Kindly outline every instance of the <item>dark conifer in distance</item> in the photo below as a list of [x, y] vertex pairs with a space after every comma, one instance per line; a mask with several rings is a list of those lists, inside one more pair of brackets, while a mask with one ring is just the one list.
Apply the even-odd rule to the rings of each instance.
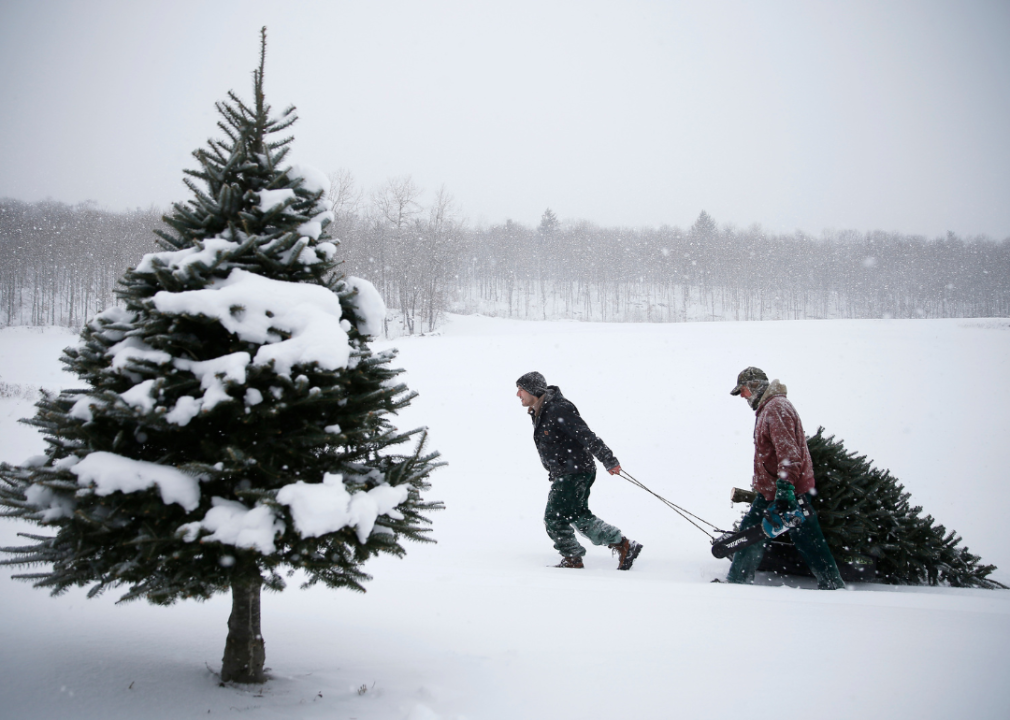
[[[265, 28], [259, 68], [254, 74], [254, 104], [249, 107], [233, 93], [218, 107], [223, 138], [194, 153], [200, 167], [185, 180], [194, 197], [163, 219], [172, 231], [157, 232], [165, 252], [149, 254], [123, 277], [117, 294], [122, 304], [88, 321], [77, 347], [67, 349], [62, 360], [87, 386], [42, 399], [31, 422], [46, 436], [46, 454], [19, 466], [0, 465], [1, 514], [38, 523], [56, 534], [29, 535], [32, 544], [7, 549], [4, 564], [45, 568], [18, 576], [57, 594], [72, 586], [90, 586], [89, 597], [116, 586], [129, 588], [121, 600], [144, 598], [159, 605], [231, 590], [233, 602], [221, 679], [242, 682], [263, 682], [264, 646], [259, 623], [260, 589], [284, 589], [283, 572], [303, 571], [308, 582], [363, 591], [363, 563], [380, 552], [403, 556], [402, 540], [429, 541], [425, 513], [440, 506], [421, 498], [437, 454], [424, 451], [424, 431], [398, 432], [388, 418], [414, 398], [389, 366], [393, 353], [372, 354], [367, 338], [377, 333], [385, 307], [370, 283], [336, 274], [335, 245], [326, 235], [325, 175], [284, 163], [292, 138], [279, 136], [296, 121], [293, 107], [273, 117], [263, 95]], [[416, 449], [401, 455], [392, 450], [416, 435]]]

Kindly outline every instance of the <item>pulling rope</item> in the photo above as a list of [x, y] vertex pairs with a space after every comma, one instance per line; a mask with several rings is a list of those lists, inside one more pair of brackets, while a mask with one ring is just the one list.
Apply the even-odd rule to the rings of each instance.
[[691, 517], [713, 528], [717, 533], [724, 534], [729, 531], [722, 530], [712, 523], [701, 518], [652, 491], [639, 481], [622, 469], [619, 474], [619, 476], [636, 486], [644, 490], [657, 498], [706, 535], [714, 542], [717, 538], [692, 520]]

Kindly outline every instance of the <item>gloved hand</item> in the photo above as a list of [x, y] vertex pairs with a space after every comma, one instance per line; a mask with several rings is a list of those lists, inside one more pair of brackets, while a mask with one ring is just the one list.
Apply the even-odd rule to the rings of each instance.
[[793, 485], [779, 478], [776, 482], [776, 494], [774, 502], [770, 504], [765, 513], [762, 522], [762, 528], [766, 535], [771, 538], [777, 537], [792, 528], [800, 525], [804, 521], [804, 517], [796, 499]]
[[777, 514], [782, 515], [797, 510], [799, 506], [795, 494], [795, 487], [790, 483], [781, 479], [776, 479], [776, 495], [770, 509]]

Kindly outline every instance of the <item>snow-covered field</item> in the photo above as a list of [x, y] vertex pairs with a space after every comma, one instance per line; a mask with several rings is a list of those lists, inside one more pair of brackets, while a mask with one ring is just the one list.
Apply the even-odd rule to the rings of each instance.
[[[660, 494], [725, 528], [741, 513], [727, 501], [731, 486], [748, 487], [753, 416], [743, 401], [728, 394], [739, 369], [756, 364], [784, 383], [810, 434], [820, 425], [897, 477], [927, 513], [960, 533], [969, 549], [1000, 568], [992, 577], [1010, 585], [1010, 546], [1006, 532], [1010, 320], [828, 321], [644, 325], [525, 322], [454, 316], [440, 335], [395, 340], [408, 384], [421, 394], [402, 416], [402, 426], [426, 425], [448, 465], [434, 474], [432, 495], [448, 507], [434, 516], [437, 546], [411, 546], [406, 559], [381, 558], [365, 568], [375, 576], [364, 595], [316, 588], [264, 595], [263, 627], [273, 679], [263, 687], [219, 687], [214, 675], [223, 651], [229, 598], [160, 608], [137, 603], [116, 607], [114, 595], [86, 601], [82, 590], [55, 597], [0, 577], [0, 718], [126, 719], [218, 717], [402, 719], [748, 718], [1005, 718], [1010, 716], [1010, 592], [858, 585], [833, 593], [783, 586], [771, 577], [750, 588], [710, 583], [729, 567], [709, 555], [707, 538], [639, 488], [601, 473], [592, 494], [592, 509], [646, 547], [631, 573], [619, 573], [608, 550], [590, 547], [584, 571], [561, 570], [540, 520], [547, 487], [513, 383], [520, 374], [537, 368], [565, 392], [630, 473]], [[54, 387], [76, 384], [58, 364], [59, 350], [76, 339], [64, 330], [9, 328], [0, 331], [0, 383]], [[15, 463], [41, 451], [41, 437], [15, 420], [34, 413], [29, 399], [0, 398], [0, 459]], [[18, 525], [0, 520], [0, 543], [15, 544]]]

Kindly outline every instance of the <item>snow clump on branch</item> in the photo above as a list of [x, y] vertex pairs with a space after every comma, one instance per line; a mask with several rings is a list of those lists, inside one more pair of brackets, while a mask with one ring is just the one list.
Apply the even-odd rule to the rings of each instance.
[[344, 485], [342, 475], [325, 473], [322, 484], [298, 482], [284, 486], [277, 493], [277, 501], [290, 507], [296, 529], [302, 537], [318, 537], [348, 527], [355, 527], [359, 542], [364, 544], [371, 533], [379, 515], [386, 515], [395, 519], [404, 518], [395, 508], [406, 500], [410, 490], [406, 485], [391, 486], [387, 483], [382, 483], [368, 491], [350, 494]]
[[[294, 283], [271, 279], [235, 268], [226, 279], [214, 282], [209, 288], [175, 293], [160, 290], [153, 298], [154, 306], [164, 314], [212, 317], [244, 341], [261, 345], [251, 363], [260, 367], [273, 361], [275, 371], [280, 374], [290, 374], [293, 365], [317, 363], [323, 369], [334, 370], [346, 367], [351, 353], [347, 333], [340, 325], [342, 311], [338, 297], [325, 287], [302, 283]], [[278, 334], [278, 330], [289, 333], [291, 337], [285, 340]]]
[[98, 496], [106, 496], [118, 491], [129, 493], [142, 491], [157, 486], [163, 501], [166, 505], [176, 503], [189, 513], [198, 507], [200, 495], [199, 479], [174, 467], [132, 459], [106, 451], [98, 451], [73, 464], [69, 469], [78, 479], [78, 484], [84, 487], [91, 487]]

